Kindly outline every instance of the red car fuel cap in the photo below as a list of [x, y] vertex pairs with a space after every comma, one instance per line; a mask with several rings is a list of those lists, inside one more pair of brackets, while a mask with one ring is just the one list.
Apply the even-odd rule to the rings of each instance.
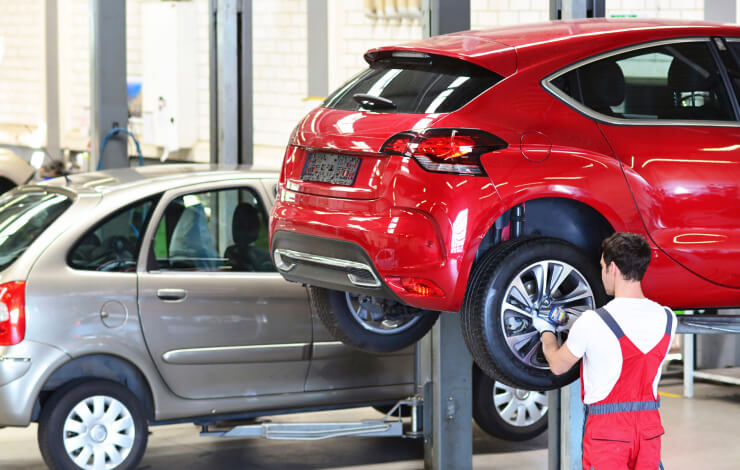
[[520, 145], [521, 152], [524, 157], [531, 161], [537, 162], [541, 162], [548, 158], [551, 151], [551, 142], [545, 135], [539, 132], [532, 131], [530, 132], [526, 132], [521, 136]]

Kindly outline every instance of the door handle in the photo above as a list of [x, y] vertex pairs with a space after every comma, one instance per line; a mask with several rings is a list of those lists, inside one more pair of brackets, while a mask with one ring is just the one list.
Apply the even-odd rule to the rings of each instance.
[[157, 289], [157, 297], [164, 301], [177, 301], [185, 299], [186, 295], [187, 295], [187, 291], [183, 289]]

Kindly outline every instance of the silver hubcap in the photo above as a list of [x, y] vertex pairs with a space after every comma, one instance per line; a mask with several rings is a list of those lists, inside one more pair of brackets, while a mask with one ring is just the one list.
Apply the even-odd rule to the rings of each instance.
[[493, 400], [495, 408], [500, 417], [510, 425], [518, 427], [525, 427], [536, 423], [546, 415], [548, 408], [548, 401], [545, 393], [516, 389], [500, 382], [496, 381], [494, 385], [493, 394]]
[[[501, 326], [508, 346], [517, 359], [529, 366], [544, 369], [548, 368], [542, 349], [539, 336], [532, 324], [532, 314], [549, 312], [550, 308], [557, 305], [567, 308], [577, 316], [583, 311], [594, 308], [594, 297], [591, 288], [583, 275], [572, 266], [564, 262], [555, 260], [545, 260], [530, 265], [517, 274], [507, 288], [501, 304]], [[557, 331], [561, 342], [567, 337], [568, 326]]]
[[377, 334], [388, 335], [398, 334], [412, 327], [420, 318], [419, 314], [415, 315], [411, 314], [396, 316], [388, 316], [381, 301], [372, 296], [360, 295], [346, 293], [346, 298], [348, 307], [352, 315], [359, 324], [365, 329]]
[[85, 399], [76, 405], [69, 413], [64, 423], [63, 436], [64, 447], [71, 460], [80, 468], [93, 470], [114, 469], [127, 458], [134, 445], [135, 427], [130, 411], [120, 401], [108, 396], [93, 396]]

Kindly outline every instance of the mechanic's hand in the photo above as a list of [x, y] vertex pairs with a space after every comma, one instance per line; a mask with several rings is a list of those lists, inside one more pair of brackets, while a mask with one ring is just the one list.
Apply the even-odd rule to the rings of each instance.
[[556, 330], [557, 324], [551, 321], [547, 315], [541, 317], [539, 313], [535, 313], [532, 318], [532, 322], [534, 327], [539, 333], [541, 336], [544, 332], [549, 331], [555, 334]]
[[533, 321], [533, 325], [540, 334], [540, 335], [546, 331], [550, 331], [554, 334], [558, 331], [562, 330], [564, 326], [568, 325], [572, 316], [565, 308], [558, 306], [553, 306], [547, 314], [542, 314], [538, 313], [534, 315]]

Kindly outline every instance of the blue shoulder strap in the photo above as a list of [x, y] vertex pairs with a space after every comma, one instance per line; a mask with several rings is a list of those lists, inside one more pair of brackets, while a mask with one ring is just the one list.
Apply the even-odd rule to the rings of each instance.
[[667, 315], [667, 322], [665, 334], [671, 335], [670, 334], [672, 333], [672, 329], [673, 317], [671, 310], [669, 308], [665, 307], [665, 311]]
[[615, 335], [619, 339], [625, 335], [622, 329], [617, 323], [612, 316], [606, 309], [602, 307], [596, 310], [596, 312], [607, 325]]

